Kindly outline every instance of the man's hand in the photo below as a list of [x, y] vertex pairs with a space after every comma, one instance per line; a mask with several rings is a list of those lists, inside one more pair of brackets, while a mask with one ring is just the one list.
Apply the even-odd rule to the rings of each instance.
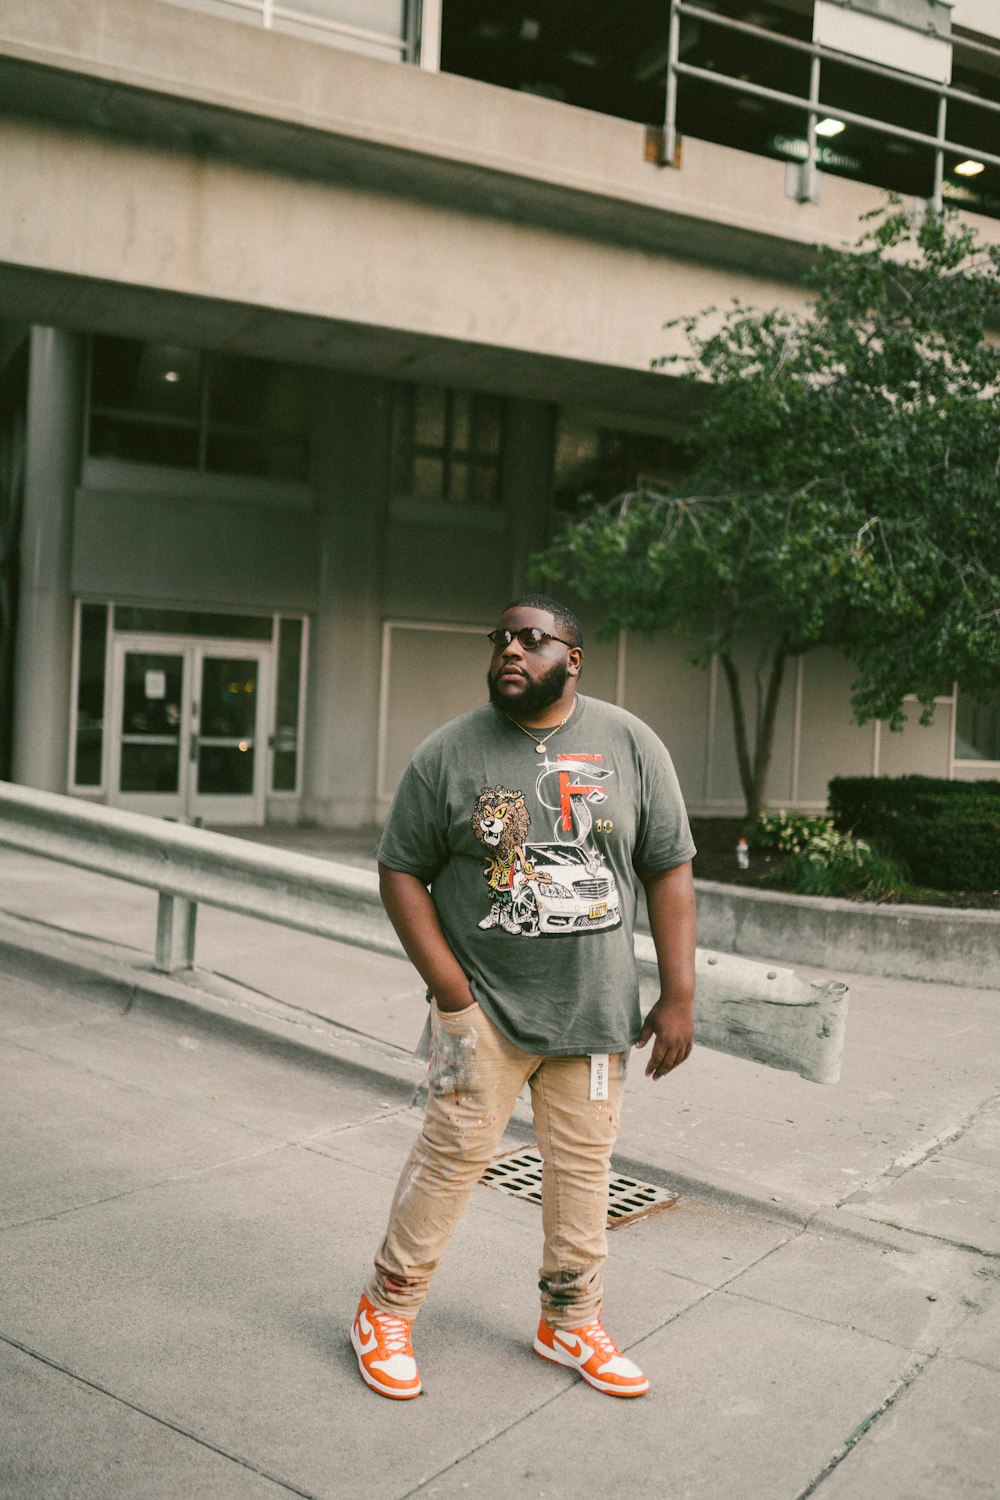
[[660, 982], [660, 997], [646, 1016], [637, 1045], [642, 1047], [655, 1038], [645, 1071], [646, 1076], [656, 1080], [684, 1062], [692, 1050], [694, 1026], [695, 901], [691, 861], [662, 872], [647, 872], [642, 878], [646, 894], [650, 928], [657, 954]]
[[469, 981], [445, 938], [429, 891], [416, 877], [390, 868], [380, 863], [379, 870], [381, 896], [387, 913], [408, 956], [437, 1002], [440, 1011], [456, 1012], [470, 1007], [475, 1001]]
[[692, 1050], [694, 1029], [693, 1006], [672, 1004], [662, 996], [646, 1015], [637, 1045], [638, 1049], [645, 1047], [651, 1039], [656, 1039], [645, 1068], [645, 1076], [659, 1079], [686, 1060]]

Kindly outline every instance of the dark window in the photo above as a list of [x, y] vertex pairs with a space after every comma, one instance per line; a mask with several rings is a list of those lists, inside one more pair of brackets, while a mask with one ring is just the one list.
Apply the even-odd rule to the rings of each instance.
[[102, 782], [102, 772], [107, 624], [107, 605], [83, 604], [81, 608], [77, 694], [77, 715], [73, 783], [80, 787], [98, 787]]
[[289, 365], [235, 355], [205, 354], [175, 344], [96, 336], [92, 340], [88, 452], [93, 457], [284, 481], [302, 481], [308, 477], [309, 392], [306, 371]]
[[152, 606], [135, 606], [115, 604], [114, 622], [115, 632], [127, 632], [270, 641], [274, 632], [272, 616], [234, 615], [207, 611], [177, 610]]
[[276, 792], [293, 792], [297, 784], [300, 706], [300, 690], [303, 632], [302, 619], [282, 617], [279, 623], [278, 668], [275, 739], [273, 761], [272, 789]]
[[1000, 761], [1000, 696], [988, 702], [978, 701], [959, 691], [956, 709], [955, 742], [955, 758], [961, 760]]
[[502, 426], [502, 403], [498, 397], [434, 386], [398, 386], [395, 393], [393, 432], [394, 494], [428, 503], [476, 507], [498, 506]]
[[553, 501], [557, 511], [572, 512], [581, 502], [610, 500], [643, 482], [654, 485], [668, 485], [681, 478], [690, 464], [679, 442], [669, 437], [599, 427], [570, 413], [561, 413], [557, 427]]

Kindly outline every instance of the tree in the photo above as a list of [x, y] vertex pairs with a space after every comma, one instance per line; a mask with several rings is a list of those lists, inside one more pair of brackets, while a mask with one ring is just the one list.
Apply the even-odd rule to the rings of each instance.
[[[807, 312], [761, 311], [735, 302], [720, 319], [714, 308], [680, 321], [690, 352], [657, 362], [708, 388], [703, 414], [689, 436], [693, 465], [682, 484], [664, 490], [644, 484], [607, 504], [589, 505], [533, 563], [538, 581], [563, 582], [602, 608], [604, 632], [671, 630], [690, 641], [693, 661], [704, 666], [717, 656], [730, 694], [742, 788], [751, 818], [763, 807], [781, 685], [789, 660], [818, 646], [838, 647], [857, 669], [850, 702], [859, 723], [878, 716], [901, 729], [905, 695], [917, 695], [924, 724], [933, 714], [934, 698], [958, 680], [975, 698], [1000, 690], [1000, 348], [986, 334], [1000, 322], [1000, 247], [985, 248], [947, 212], [915, 223], [892, 200], [869, 220], [853, 250], [821, 249], [807, 280], [815, 299]], [[745, 679], [735, 649], [750, 638], [761, 647], [754, 676], [755, 721], [751, 737]]]

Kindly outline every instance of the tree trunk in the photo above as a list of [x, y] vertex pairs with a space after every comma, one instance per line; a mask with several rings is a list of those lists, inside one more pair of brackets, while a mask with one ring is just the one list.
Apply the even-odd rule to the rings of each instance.
[[729, 652], [720, 652], [719, 657], [727, 682], [732, 712], [736, 752], [741, 786], [745, 799], [748, 819], [755, 820], [764, 807], [766, 798], [766, 783], [772, 755], [776, 719], [788, 650], [783, 641], [773, 649], [765, 690], [758, 698], [753, 750], [751, 751], [739, 671]]

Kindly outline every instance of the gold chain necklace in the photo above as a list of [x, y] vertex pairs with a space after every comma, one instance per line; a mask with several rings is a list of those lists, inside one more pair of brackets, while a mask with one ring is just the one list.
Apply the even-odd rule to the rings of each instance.
[[576, 698], [574, 698], [573, 708], [566, 717], [540, 738], [530, 730], [507, 714], [504, 715], [507, 719], [535, 742], [535, 754], [543, 754], [548, 741], [569, 722], [575, 713], [576, 705]]

